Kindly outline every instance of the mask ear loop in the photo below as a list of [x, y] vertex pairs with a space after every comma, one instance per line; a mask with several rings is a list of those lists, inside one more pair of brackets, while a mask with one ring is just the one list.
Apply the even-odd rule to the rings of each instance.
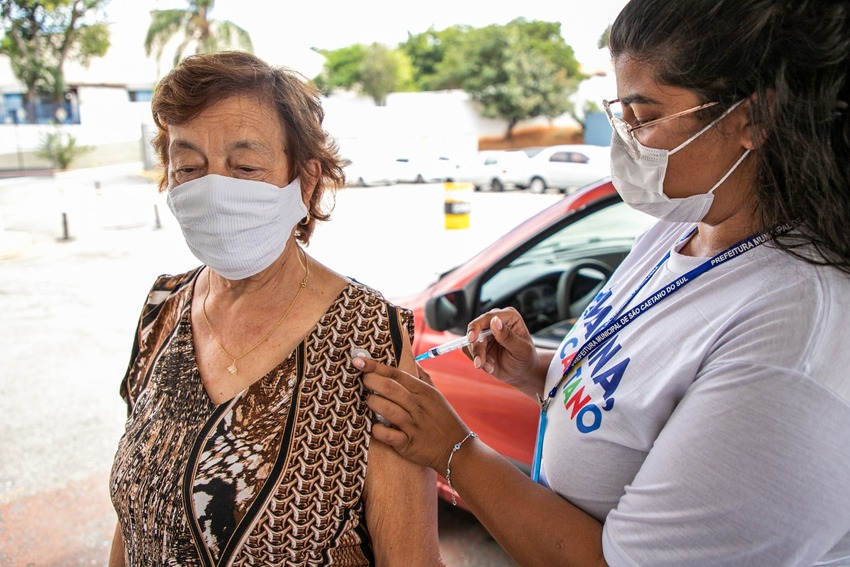
[[750, 149], [745, 149], [745, 151], [738, 159], [735, 163], [727, 172], [712, 188], [708, 190], [707, 194], [711, 194], [737, 169], [740, 164], [747, 156], [751, 151]]
[[722, 114], [688, 139], [683, 142], [678, 146], [668, 152], [668, 155], [672, 155], [689, 144], [719, 122], [724, 118], [743, 102], [744, 99], [740, 99], [731, 106]]

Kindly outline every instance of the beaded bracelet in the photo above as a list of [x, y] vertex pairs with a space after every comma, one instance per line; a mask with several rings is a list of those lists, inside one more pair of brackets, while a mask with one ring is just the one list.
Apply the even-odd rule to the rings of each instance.
[[470, 431], [460, 442], [453, 445], [452, 450], [448, 458], [446, 473], [445, 477], [451, 494], [453, 506], [457, 506], [456, 493], [451, 484], [451, 463], [453, 456], [468, 439], [477, 437], [476, 433]]

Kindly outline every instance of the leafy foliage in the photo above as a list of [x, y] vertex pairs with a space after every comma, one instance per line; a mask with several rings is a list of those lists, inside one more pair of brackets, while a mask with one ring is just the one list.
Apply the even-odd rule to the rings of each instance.
[[314, 80], [324, 94], [328, 94], [337, 88], [341, 88], [359, 91], [372, 98], [376, 105], [383, 107], [386, 103], [386, 97], [389, 93], [414, 90], [413, 75], [413, 68], [410, 60], [403, 51], [389, 48], [379, 43], [374, 43], [369, 46], [358, 44], [332, 51], [320, 51], [326, 58], [323, 72]]
[[161, 59], [164, 49], [173, 38], [180, 37], [180, 42], [175, 51], [173, 62], [175, 66], [185, 55], [190, 46], [194, 44], [194, 53], [209, 53], [235, 47], [252, 53], [253, 47], [249, 32], [229, 20], [216, 21], [210, 18], [210, 12], [214, 9], [215, 0], [188, 0], [188, 8], [184, 10], [180, 9], [157, 10], [151, 12], [151, 20], [145, 40], [145, 49], [148, 56], [155, 54], [158, 63]]
[[110, 46], [108, 26], [102, 20], [104, 7], [108, 0], [0, 0], [0, 28], [4, 32], [0, 42], [0, 52], [9, 57], [14, 75], [26, 86], [26, 103], [35, 103], [39, 93], [49, 94], [56, 103], [62, 101], [65, 93], [64, 64], [70, 60], [75, 60], [86, 66], [92, 58], [104, 56]]
[[414, 65], [414, 81], [423, 90], [440, 90], [461, 88], [460, 81], [454, 70], [462, 61], [467, 39], [473, 32], [473, 28], [466, 26], [453, 26], [441, 31], [436, 31], [432, 28], [422, 34], [410, 35], [407, 41], [401, 45], [401, 49], [407, 53]]
[[380, 44], [374, 44], [368, 48], [365, 59], [360, 69], [360, 85], [364, 93], [370, 96], [378, 106], [384, 106], [386, 102], [386, 96], [391, 92], [396, 92], [410, 89], [412, 74], [412, 68], [409, 60], [403, 52], [396, 50], [392, 50]]
[[67, 169], [74, 160], [81, 155], [89, 152], [94, 149], [89, 146], [83, 146], [77, 145], [77, 139], [69, 133], [63, 131], [57, 127], [56, 131], [48, 133], [42, 137], [41, 143], [38, 151], [36, 155], [48, 159], [55, 168], [60, 169]]
[[609, 40], [612, 25], [609, 24], [604, 31], [600, 37], [597, 41], [597, 47], [600, 49], [607, 47]]
[[[441, 32], [428, 32], [424, 41], [413, 35], [406, 43], [420, 60], [432, 61], [428, 72], [419, 76], [422, 82], [441, 88], [461, 88], [480, 104], [482, 115], [507, 120], [507, 138], [521, 120], [542, 116], [553, 118], [572, 110], [569, 99], [585, 76], [581, 74], [572, 49], [562, 39], [559, 23], [529, 21], [519, 18], [504, 26], [493, 25], [482, 28], [453, 27]], [[434, 64], [438, 52], [443, 57]], [[423, 45], [432, 47], [423, 51]]]
[[482, 28], [455, 25], [438, 32], [433, 29], [411, 36], [395, 50], [375, 44], [369, 47], [356, 45], [333, 51], [322, 51], [327, 60], [323, 72], [316, 80], [326, 94], [336, 88], [358, 89], [372, 97], [376, 104], [384, 104], [388, 93], [401, 90], [430, 90], [463, 89], [480, 105], [483, 116], [507, 120], [507, 136], [520, 121], [541, 116], [553, 118], [573, 110], [569, 99], [585, 76], [581, 74], [573, 50], [562, 39], [559, 23], [530, 21], [519, 18], [506, 25], [493, 25]]
[[318, 52], [325, 57], [325, 61], [322, 73], [314, 79], [317, 85], [325, 94], [330, 94], [335, 88], [352, 89], [360, 82], [360, 70], [366, 58], [367, 46], [360, 44], [356, 44], [335, 50], [319, 50]]

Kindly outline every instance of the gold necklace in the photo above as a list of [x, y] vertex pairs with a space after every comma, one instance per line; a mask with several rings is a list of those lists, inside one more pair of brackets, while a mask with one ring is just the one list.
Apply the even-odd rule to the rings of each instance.
[[242, 358], [266, 342], [282, 323], [293, 306], [301, 290], [307, 286], [309, 274], [307, 261], [305, 252], [301, 248], [301, 252], [304, 256], [303, 264], [305, 271], [305, 275], [298, 288], [293, 298], [281, 317], [268, 333], [259, 341], [240, 355], [235, 356], [226, 350], [214, 332], [209, 321], [206, 310], [206, 303], [209, 296], [212, 283], [212, 281], [208, 272], [208, 287], [202, 305], [202, 314], [211, 335], [222, 353], [232, 360], [232, 363], [226, 367], [229, 373], [235, 375], [238, 371], [236, 364], [238, 360]]

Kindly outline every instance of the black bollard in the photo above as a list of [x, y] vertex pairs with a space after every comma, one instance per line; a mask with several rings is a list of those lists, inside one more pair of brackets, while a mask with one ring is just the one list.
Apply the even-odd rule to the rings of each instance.
[[71, 240], [68, 223], [67, 213], [63, 212], [62, 215], [62, 221], [63, 235], [61, 240], [66, 241]]
[[154, 203], [155, 224], [155, 229], [161, 229], [162, 227], [160, 218], [158, 210], [158, 205]]

